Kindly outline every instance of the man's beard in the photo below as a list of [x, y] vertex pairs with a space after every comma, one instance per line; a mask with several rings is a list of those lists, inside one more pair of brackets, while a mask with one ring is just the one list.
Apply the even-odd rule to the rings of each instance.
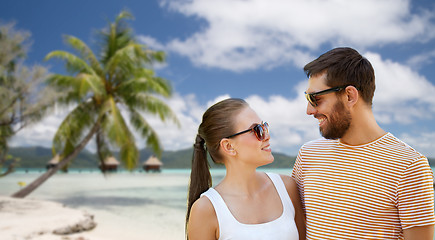
[[337, 139], [342, 138], [349, 128], [351, 123], [351, 119], [352, 119], [349, 111], [345, 109], [344, 104], [340, 101], [339, 101], [333, 105], [332, 113], [329, 118], [328, 116], [327, 123], [325, 126], [319, 128], [320, 131], [322, 136], [327, 139]]

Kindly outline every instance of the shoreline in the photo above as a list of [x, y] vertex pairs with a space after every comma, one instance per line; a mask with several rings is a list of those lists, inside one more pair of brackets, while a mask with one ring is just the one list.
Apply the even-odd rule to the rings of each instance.
[[0, 196], [0, 231], [3, 239], [48, 239], [65, 239], [66, 236], [74, 236], [74, 239], [87, 239], [79, 235], [93, 230], [97, 225], [94, 220], [94, 216], [86, 211], [67, 207], [62, 204], [56, 202], [32, 199], [22, 199]]
[[[134, 219], [104, 211], [97, 210], [90, 212], [85, 210], [69, 207], [57, 202], [31, 198], [27, 199], [22, 199], [0, 196], [0, 225], [1, 239], [10, 240], [109, 240], [129, 239], [127, 240], [159, 239], [163, 240], [180, 239], [180, 232], [173, 230], [181, 227], [184, 231], [184, 225], [172, 224], [171, 223], [164, 225], [167, 219], [164, 217], [160, 219], [153, 219], [143, 222], [138, 222]], [[172, 216], [179, 216], [179, 213], [167, 213]], [[137, 231], [141, 228], [146, 231]], [[159, 231], [155, 230], [159, 227]]]
[[[73, 214], [82, 216], [84, 211], [92, 216], [97, 225], [91, 230], [64, 236], [52, 234], [53, 228], [48, 229], [44, 226], [50, 226], [54, 223], [39, 224], [40, 220], [33, 214], [29, 212], [29, 207], [21, 211], [14, 207], [9, 208], [7, 218], [5, 212], [5, 208], [0, 208], [0, 239], [11, 240], [115, 240], [123, 239], [134, 240], [152, 239], [161, 240], [184, 239], [184, 225], [186, 206], [187, 187], [189, 171], [164, 171], [160, 173], [141, 174], [135, 173], [122, 173], [103, 175], [99, 173], [80, 173], [56, 174], [36, 190], [24, 199], [17, 199], [8, 197], [19, 189], [19, 182], [29, 183], [39, 176], [39, 173], [14, 173], [0, 180], [0, 205], [5, 200], [15, 203], [21, 201], [31, 201], [30, 206], [35, 206], [41, 202], [48, 205], [38, 206], [42, 211], [35, 215], [45, 217], [51, 212], [62, 220], [55, 220], [51, 222], [62, 222], [66, 219], [74, 219]], [[37, 237], [35, 232], [45, 232]], [[5, 229], [9, 229], [8, 235], [4, 235]], [[58, 210], [46, 210], [54, 208]]]

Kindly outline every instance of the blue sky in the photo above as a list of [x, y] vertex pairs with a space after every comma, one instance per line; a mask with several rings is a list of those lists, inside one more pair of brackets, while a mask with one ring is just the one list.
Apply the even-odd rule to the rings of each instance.
[[[153, 49], [165, 51], [168, 55], [166, 65], [156, 66], [156, 74], [171, 81], [175, 95], [167, 101], [180, 119], [181, 129], [170, 123], [162, 123], [153, 117], [147, 116], [157, 131], [166, 150], [176, 150], [190, 147], [193, 142], [202, 114], [207, 107], [219, 100], [228, 97], [245, 98], [261, 117], [271, 125], [271, 143], [273, 151], [296, 155], [299, 148], [304, 142], [320, 137], [316, 120], [305, 114], [306, 102], [303, 95], [307, 81], [302, 69], [305, 64], [334, 47], [343, 46], [353, 47], [370, 60], [375, 69], [377, 82], [373, 111], [380, 125], [427, 156], [435, 157], [435, 2], [427, 0], [414, 1], [398, 0], [360, 0], [356, 1], [304, 0], [219, 0], [182, 0], [163, 1], [154, 0], [58, 1], [54, 0], [24, 1], [3, 0], [0, 10], [0, 22], [16, 21], [16, 29], [31, 31], [33, 43], [26, 64], [41, 64], [50, 68], [50, 72], [63, 72], [63, 65], [55, 61], [44, 62], [43, 58], [48, 52], [59, 49], [68, 50], [61, 39], [64, 34], [77, 36], [92, 47], [95, 43], [95, 31], [105, 27], [122, 9], [128, 9], [136, 18], [129, 22], [139, 40]], [[49, 147], [55, 131], [66, 111], [58, 110], [41, 122], [20, 132], [12, 141], [13, 146], [41, 145]], [[143, 140], [137, 139], [138, 147], [143, 147]]]

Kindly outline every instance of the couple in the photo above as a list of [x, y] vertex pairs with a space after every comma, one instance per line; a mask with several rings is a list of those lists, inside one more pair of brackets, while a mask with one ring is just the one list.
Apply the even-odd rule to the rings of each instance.
[[[319, 129], [324, 138], [306, 143], [299, 151], [291, 177], [269, 173], [257, 172], [255, 168], [273, 162], [269, 141], [268, 123], [262, 121], [246, 102], [240, 99], [227, 99], [212, 106], [204, 114], [194, 146], [186, 222], [188, 240], [227, 239], [268, 239], [272, 240], [319, 239], [405, 239], [432, 240], [434, 231], [434, 198], [432, 172], [425, 157], [397, 138], [381, 129], [375, 120], [372, 110], [372, 100], [375, 89], [374, 71], [369, 61], [352, 48], [335, 48], [303, 67], [309, 79], [305, 95], [308, 101], [307, 113], [319, 120]], [[214, 162], [225, 164], [226, 176], [217, 186], [211, 188], [211, 177], [206, 157], [208, 152]]]

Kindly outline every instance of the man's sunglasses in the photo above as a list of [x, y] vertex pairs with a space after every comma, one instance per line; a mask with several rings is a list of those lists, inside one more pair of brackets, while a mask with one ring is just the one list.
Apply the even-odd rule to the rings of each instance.
[[348, 84], [348, 86], [344, 86], [336, 87], [331, 88], [317, 92], [312, 93], [308, 93], [304, 92], [306, 98], [310, 104], [314, 107], [318, 106], [317, 102], [316, 97], [317, 96], [328, 94], [334, 92], [340, 91], [344, 89], [349, 86]]
[[227, 138], [231, 138], [236, 136], [239, 135], [253, 131], [255, 134], [256, 138], [260, 141], [262, 141], [266, 138], [266, 134], [269, 133], [269, 125], [267, 122], [263, 122], [265, 123], [259, 124], [251, 128], [226, 137]]

